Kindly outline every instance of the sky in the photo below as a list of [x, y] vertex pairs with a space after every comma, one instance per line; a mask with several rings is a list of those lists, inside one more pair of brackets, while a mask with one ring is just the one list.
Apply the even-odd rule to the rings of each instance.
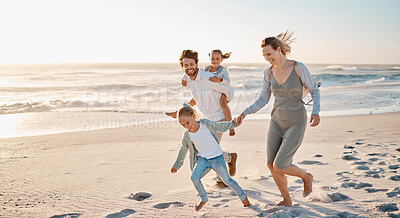
[[205, 0], [201, 1], [181, 0], [156, 1], [152, 0], [29, 0], [1, 0], [0, 5], [0, 64], [37, 63], [90, 63], [177, 62], [181, 51], [189, 48], [199, 52], [201, 62], [208, 62], [208, 52], [217, 48], [225, 52], [233, 52], [229, 62], [260, 63], [264, 62], [261, 52], [261, 40], [267, 37], [276, 35], [286, 30], [294, 31], [295, 41], [292, 45], [292, 51], [289, 58], [308, 63], [345, 64], [400, 64], [400, 0], [382, 0], [378, 1], [362, 0], [284, 0], [280, 1], [258, 0], [239, 1], [235, 0]]

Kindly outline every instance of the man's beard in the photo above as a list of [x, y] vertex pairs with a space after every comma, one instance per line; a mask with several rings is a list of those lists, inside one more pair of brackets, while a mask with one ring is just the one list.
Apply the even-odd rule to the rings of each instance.
[[[192, 68], [194, 69], [190, 68], [192, 69], [188, 69], [184, 72], [190, 77], [192, 77], [196, 75], [198, 71], [198, 68]], [[193, 72], [188, 72], [191, 70], [193, 70]]]

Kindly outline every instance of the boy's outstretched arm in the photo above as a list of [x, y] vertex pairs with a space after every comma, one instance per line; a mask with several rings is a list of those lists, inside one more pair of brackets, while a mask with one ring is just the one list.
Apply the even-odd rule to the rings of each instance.
[[[185, 137], [185, 133], [184, 132], [182, 139], [182, 144], [175, 162], [172, 167], [173, 168], [177, 170], [183, 165], [184, 160], [186, 157], [187, 153], [189, 149], [189, 148], [187, 144], [184, 135]], [[171, 168], [171, 173], [172, 171], [172, 169]]]

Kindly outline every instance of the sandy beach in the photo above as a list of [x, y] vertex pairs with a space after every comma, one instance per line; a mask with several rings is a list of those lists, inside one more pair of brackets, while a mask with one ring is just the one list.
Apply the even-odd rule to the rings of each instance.
[[[269, 120], [246, 120], [236, 131], [238, 135], [231, 137], [225, 134], [222, 141], [222, 149], [238, 153], [237, 173], [234, 177], [247, 193], [252, 204], [249, 208], [243, 208], [241, 203], [230, 188], [215, 188], [215, 173], [211, 172], [203, 180], [210, 200], [201, 211], [195, 213], [194, 204], [200, 200], [190, 180], [191, 173], [187, 161], [177, 174], [171, 174], [170, 169], [176, 157], [183, 129], [174, 121], [122, 128], [87, 131], [50, 135], [0, 139], [0, 217], [201, 217], [243, 217], [247, 216], [284, 217], [321, 217], [328, 216], [345, 217], [349, 215], [371, 217], [399, 216], [398, 208], [400, 203], [400, 148], [400, 113], [388, 113], [386, 114], [331, 117], [322, 117], [322, 123], [316, 128], [307, 128], [305, 138], [294, 160], [299, 166], [314, 175], [313, 193], [307, 198], [302, 197], [302, 181], [293, 177], [288, 177], [289, 187], [295, 206], [291, 207], [276, 207], [272, 205], [282, 200], [279, 193], [266, 166], [265, 143]], [[152, 196], [141, 201], [135, 200], [139, 192], [148, 193]]]

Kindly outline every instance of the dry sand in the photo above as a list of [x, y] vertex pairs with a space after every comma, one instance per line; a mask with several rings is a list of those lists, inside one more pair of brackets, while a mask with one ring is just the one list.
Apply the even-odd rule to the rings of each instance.
[[[314, 175], [314, 192], [307, 198], [302, 198], [302, 183], [298, 178], [288, 177], [290, 191], [295, 207], [276, 207], [272, 205], [282, 200], [266, 166], [265, 144], [269, 121], [265, 120], [246, 120], [236, 131], [236, 136], [232, 137], [225, 134], [222, 141], [223, 149], [238, 153], [237, 173], [234, 177], [247, 193], [252, 204], [249, 208], [243, 208], [240, 201], [229, 188], [220, 189], [214, 186], [216, 173], [211, 172], [202, 180], [209, 195], [209, 201], [201, 211], [195, 213], [194, 204], [200, 200], [190, 180], [190, 171], [187, 158], [183, 167], [175, 174], [170, 174], [170, 169], [176, 157], [183, 129], [175, 122], [158, 123], [125, 128], [100, 130], [40, 136], [0, 139], [0, 217], [173, 217], [237, 217], [252, 216], [281, 217], [319, 217], [329, 216], [344, 217], [359, 216], [372, 217], [399, 216], [400, 198], [400, 112], [386, 114], [332, 117], [323, 117], [319, 126], [315, 128], [308, 127], [303, 143], [295, 156], [294, 163]], [[148, 193], [152, 196], [141, 201], [135, 200], [138, 192]]]

